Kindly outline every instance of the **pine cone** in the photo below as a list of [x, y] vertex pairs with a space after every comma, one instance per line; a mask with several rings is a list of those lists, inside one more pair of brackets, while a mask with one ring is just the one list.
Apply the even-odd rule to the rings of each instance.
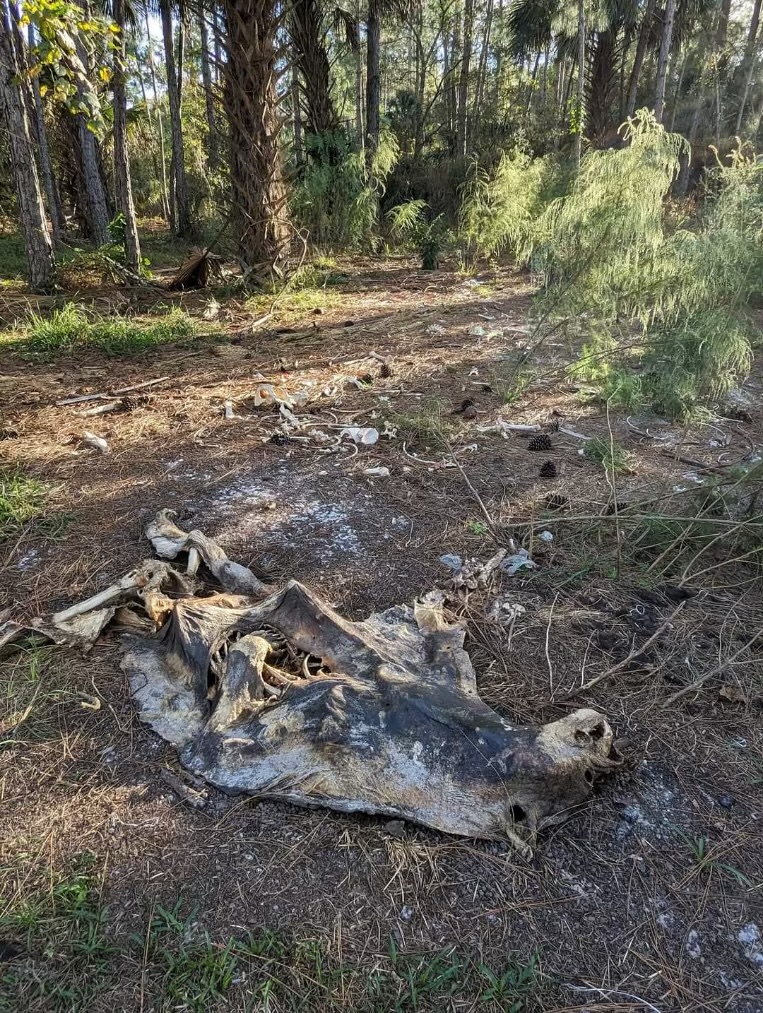
[[555, 463], [551, 460], [547, 461], [541, 466], [539, 474], [541, 478], [547, 478], [552, 479], [557, 477], [557, 469]]
[[20, 431], [15, 427], [11, 425], [4, 425], [0, 430], [0, 440], [10, 440], [17, 439], [20, 435]]
[[143, 399], [135, 397], [126, 397], [121, 400], [121, 411], [132, 411], [140, 407]]
[[562, 510], [569, 506], [569, 500], [566, 496], [558, 494], [550, 494], [545, 497], [545, 504], [547, 509], [552, 510]]
[[470, 398], [466, 398], [461, 402], [460, 406], [454, 409], [453, 410], [452, 414], [462, 414], [466, 412], [470, 409], [474, 408], [475, 404], [474, 399]]
[[560, 420], [556, 417], [552, 417], [547, 424], [547, 429], [551, 432], [558, 432], [560, 425]]
[[380, 378], [384, 379], [388, 379], [392, 377], [393, 373], [389, 365], [385, 362], [382, 362], [380, 370]]
[[269, 443], [279, 446], [283, 446], [289, 444], [293, 442], [291, 438], [284, 434], [278, 433], [274, 433], [269, 439]]
[[547, 451], [552, 449], [552, 443], [550, 437], [546, 434], [540, 434], [531, 438], [528, 444], [528, 451]]

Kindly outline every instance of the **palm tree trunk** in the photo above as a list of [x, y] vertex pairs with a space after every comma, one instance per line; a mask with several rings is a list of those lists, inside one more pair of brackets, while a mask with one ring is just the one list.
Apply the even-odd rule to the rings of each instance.
[[18, 83], [20, 73], [11, 39], [11, 32], [16, 30], [4, 3], [0, 11], [0, 104], [4, 122], [12, 171], [17, 190], [20, 223], [23, 236], [27, 263], [27, 278], [30, 289], [36, 292], [49, 290], [55, 282], [55, 263], [52, 242], [45, 215], [44, 202], [35, 160], [29, 110], [26, 93]]
[[113, 0], [113, 15], [119, 34], [116, 42], [113, 81], [114, 113], [114, 172], [117, 206], [124, 219], [125, 251], [125, 263], [127, 268], [137, 274], [140, 268], [141, 257], [131, 182], [127, 133], [127, 107], [125, 66], [126, 56], [125, 33], [125, 0]]
[[338, 129], [338, 119], [331, 96], [330, 64], [321, 26], [321, 15], [316, 0], [293, 0], [290, 13], [290, 29], [295, 52], [295, 58], [304, 82], [308, 131], [314, 135], [326, 137]]
[[381, 88], [380, 61], [381, 33], [381, 19], [380, 0], [368, 0], [367, 21], [367, 57], [366, 80], [366, 159], [369, 166], [378, 148], [380, 130], [380, 110]]
[[474, 16], [474, 0], [465, 0], [463, 27], [463, 52], [458, 85], [457, 153], [464, 156], [467, 151], [469, 122], [468, 111], [470, 68], [473, 40]]
[[741, 133], [742, 123], [755, 69], [756, 59], [756, 47], [761, 11], [761, 0], [755, 0], [751, 17], [742, 65], [745, 74], [744, 81], [744, 87], [738, 111], [735, 129], [737, 135]]
[[209, 169], [215, 172], [218, 162], [218, 139], [216, 121], [216, 115], [210, 63], [209, 36], [206, 18], [206, 12], [203, 6], [199, 9], [198, 18], [200, 37], [200, 58], [203, 84], [205, 96], [205, 106], [208, 136], [207, 147], [207, 160]]
[[286, 217], [287, 193], [283, 177], [278, 141], [280, 127], [276, 86], [278, 74], [278, 56], [277, 35], [279, 23], [274, 0], [225, 0], [228, 50], [223, 69], [225, 78], [224, 103], [230, 133], [230, 170], [234, 227], [242, 260], [249, 271], [264, 267], [271, 269], [281, 258], [287, 243], [289, 226]]
[[676, 7], [676, 0], [667, 0], [658, 58], [655, 101], [655, 116], [658, 122], [662, 122], [664, 111], [667, 80], [667, 73], [674, 26]]
[[179, 236], [190, 236], [191, 228], [185, 169], [179, 81], [175, 61], [174, 40], [170, 0], [158, 0], [162, 24], [165, 58], [171, 134], [171, 155], [170, 174], [173, 198], [169, 204], [174, 211], [171, 227]]
[[636, 107], [639, 83], [644, 61], [648, 47], [652, 20], [655, 6], [655, 0], [647, 0], [641, 23], [629, 84], [626, 114], [629, 118], [634, 114]]

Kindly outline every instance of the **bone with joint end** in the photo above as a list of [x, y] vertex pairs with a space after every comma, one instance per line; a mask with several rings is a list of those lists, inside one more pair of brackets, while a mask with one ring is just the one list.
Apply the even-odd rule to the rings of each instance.
[[146, 537], [150, 540], [157, 554], [164, 558], [174, 559], [183, 551], [188, 551], [188, 574], [194, 575], [198, 570], [201, 559], [225, 590], [238, 594], [264, 596], [269, 589], [246, 567], [230, 560], [220, 546], [201, 532], [196, 530], [186, 533], [176, 525], [172, 519], [174, 512], [163, 508], [145, 528]]

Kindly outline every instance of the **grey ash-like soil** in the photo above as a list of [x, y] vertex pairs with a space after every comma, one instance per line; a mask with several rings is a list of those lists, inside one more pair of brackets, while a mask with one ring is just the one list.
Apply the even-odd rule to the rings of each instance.
[[[297, 576], [355, 619], [449, 583], [442, 553], [487, 559], [495, 548], [477, 503], [432, 431], [416, 434], [404, 420], [397, 436], [357, 452], [321, 453], [318, 444], [267, 442], [279, 423], [275, 412], [243, 405], [260, 372], [294, 392], [306, 383], [333, 390], [307, 406], [320, 426], [375, 425], [432, 413], [447, 425], [447, 440], [497, 525], [529, 546], [540, 567], [470, 596], [460, 609], [485, 700], [516, 719], [539, 724], [585, 703], [605, 712], [623, 741], [627, 761], [566, 824], [544, 833], [529, 864], [503, 846], [446, 837], [417, 827], [235, 797], [188, 785], [171, 749], [136, 722], [118, 663], [117, 639], [107, 634], [86, 659], [61, 648], [40, 655], [41, 688], [35, 697], [17, 654], [3, 658], [0, 676], [6, 715], [19, 714], [8, 701], [15, 695], [31, 709], [16, 731], [0, 726], [0, 861], [5, 909], [88, 853], [97, 871], [110, 939], [127, 940], [157, 906], [193, 912], [194, 926], [218, 940], [265, 928], [297, 938], [319, 938], [342, 960], [372, 967], [390, 948], [421, 953], [453, 947], [492, 964], [539, 955], [540, 980], [525, 1009], [552, 1010], [762, 1011], [763, 1005], [763, 747], [760, 730], [763, 659], [756, 645], [704, 686], [669, 705], [669, 696], [735, 651], [763, 622], [760, 582], [741, 562], [718, 568], [688, 584], [700, 591], [680, 608], [661, 588], [678, 583], [691, 552], [676, 567], [620, 543], [620, 574], [611, 489], [601, 466], [579, 454], [579, 440], [552, 432], [552, 451], [529, 453], [526, 438], [481, 431], [499, 419], [547, 425], [556, 410], [568, 428], [617, 441], [631, 454], [631, 471], [618, 477], [617, 504], [649, 502], [692, 517], [698, 488], [731, 461], [755, 462], [760, 419], [760, 378], [744, 388], [752, 423], [720, 419], [710, 427], [658, 426], [662, 441], [638, 435], [645, 423], [583, 402], [561, 372], [541, 378], [570, 356], [566, 343], [547, 346], [537, 367], [542, 377], [509, 406], [501, 398], [506, 365], [527, 340], [528, 291], [521, 278], [490, 276], [480, 291], [447, 271], [426, 275], [394, 263], [390, 269], [356, 268], [324, 314], [288, 317], [292, 332], [246, 334], [243, 309], [227, 322], [239, 353], [216, 354], [214, 348], [166, 349], [137, 360], [67, 360], [30, 365], [6, 356], [1, 380], [4, 414], [21, 435], [0, 445], [4, 456], [50, 485], [49, 511], [69, 519], [57, 536], [32, 523], [5, 540], [0, 585], [4, 606], [23, 619], [96, 592], [148, 554], [141, 527], [160, 506], [176, 509], [183, 527], [198, 526], [221, 543], [232, 558], [260, 567], [274, 583]], [[166, 376], [139, 407], [128, 413], [84, 420], [56, 399]], [[89, 1007], [93, 1010], [146, 1010], [139, 965], [125, 964]], [[621, 661], [673, 617], [640, 661], [565, 701], [582, 683]], [[497, 594], [526, 609], [509, 627], [485, 618]], [[88, 427], [110, 440], [108, 456], [81, 447], [77, 438]], [[543, 501], [553, 492], [570, 500], [565, 523]], [[381, 380], [377, 359], [349, 362], [373, 351], [389, 360], [393, 376]], [[467, 396], [476, 400], [476, 420], [449, 414]], [[444, 1000], [425, 1008], [509, 1008]], [[536, 539], [544, 517], [555, 536], [550, 545]], [[541, 480], [538, 469], [550, 458], [559, 477]], [[346, 379], [368, 373], [373, 381], [361, 390]], [[389, 467], [389, 478], [367, 477], [366, 467]], [[222, 417], [226, 397], [237, 405], [237, 418]], [[203, 309], [198, 297], [185, 297], [192, 313]], [[697, 570], [722, 559], [708, 551]], [[44, 956], [24, 951], [25, 967]]]

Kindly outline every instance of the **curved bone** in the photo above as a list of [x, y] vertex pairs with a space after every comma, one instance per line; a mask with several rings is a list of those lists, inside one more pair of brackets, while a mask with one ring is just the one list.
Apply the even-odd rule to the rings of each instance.
[[[517, 834], [518, 827], [533, 836], [539, 826], [560, 821], [589, 795], [594, 778], [620, 761], [612, 755], [612, 733], [605, 719], [593, 710], [581, 710], [540, 728], [514, 726], [480, 699], [471, 662], [463, 646], [464, 630], [446, 625], [435, 602], [417, 610], [398, 607], [359, 623], [348, 622], [304, 586], [292, 581], [285, 589], [250, 607], [227, 607], [200, 599], [180, 601], [158, 638], [134, 640], [123, 661], [140, 717], [180, 749], [183, 764], [219, 787], [302, 804], [401, 817], [456, 835], [508, 840], [525, 848]], [[257, 633], [265, 627], [277, 630], [297, 649], [322, 659], [324, 672], [286, 686], [278, 698], [267, 699], [262, 676], [270, 644]], [[229, 651], [216, 705], [207, 698], [210, 658], [235, 634], [243, 635]]]

